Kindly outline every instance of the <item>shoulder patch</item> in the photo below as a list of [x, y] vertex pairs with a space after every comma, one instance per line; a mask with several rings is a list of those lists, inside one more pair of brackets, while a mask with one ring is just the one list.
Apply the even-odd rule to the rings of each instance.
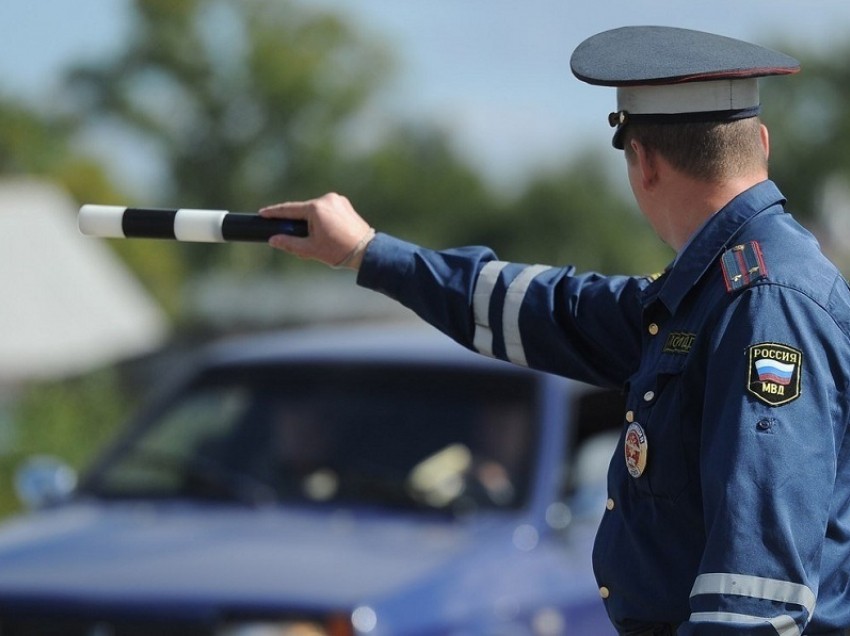
[[768, 277], [764, 261], [758, 242], [752, 241], [747, 243], [733, 247], [722, 254], [720, 260], [727, 292], [733, 292], [748, 286], [757, 280]]
[[747, 387], [748, 391], [764, 402], [772, 406], [779, 406], [790, 402], [800, 397], [803, 356], [802, 351], [784, 344], [772, 343], [761, 343], [748, 347], [748, 374]]

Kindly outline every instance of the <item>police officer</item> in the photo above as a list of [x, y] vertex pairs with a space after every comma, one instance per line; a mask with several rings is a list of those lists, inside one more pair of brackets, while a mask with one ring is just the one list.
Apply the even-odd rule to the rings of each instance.
[[617, 87], [614, 146], [624, 150], [630, 183], [640, 209], [661, 238], [678, 252], [675, 261], [656, 279], [576, 273], [574, 269], [506, 263], [484, 248], [431, 251], [373, 231], [343, 196], [327, 195], [314, 201], [278, 204], [261, 211], [264, 216], [308, 219], [309, 238], [273, 237], [272, 246], [333, 265], [359, 269], [358, 283], [397, 299], [455, 339], [480, 353], [627, 392], [620, 445], [609, 466], [607, 506], [592, 555], [601, 597], [616, 628], [624, 634], [839, 634], [850, 625], [850, 440], [846, 440], [850, 406], [850, 292], [840, 273], [821, 253], [815, 239], [784, 210], [785, 199], [768, 177], [769, 137], [759, 118], [758, 77], [796, 73], [797, 61], [775, 51], [716, 35], [665, 27], [627, 27], [595, 35], [576, 48], [570, 65], [583, 82]]

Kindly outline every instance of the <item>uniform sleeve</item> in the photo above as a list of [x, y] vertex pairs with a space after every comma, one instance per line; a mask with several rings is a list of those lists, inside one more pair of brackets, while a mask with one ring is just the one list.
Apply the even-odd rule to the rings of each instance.
[[370, 243], [358, 276], [358, 284], [383, 293], [416, 312], [422, 318], [465, 346], [486, 355], [598, 385], [620, 388], [637, 367], [640, 353], [640, 293], [645, 281], [628, 277], [607, 277], [594, 274], [576, 275], [574, 269], [502, 262], [488, 248], [472, 247], [436, 252], [380, 234]]
[[837, 449], [844, 425], [835, 421], [844, 381], [840, 365], [846, 364], [847, 338], [825, 310], [802, 294], [773, 284], [749, 288], [732, 304], [713, 339], [706, 375], [700, 466], [706, 546], [690, 596], [691, 619], [680, 627], [679, 634], [801, 634], [812, 617], [819, 588], [819, 571], [837, 468]]

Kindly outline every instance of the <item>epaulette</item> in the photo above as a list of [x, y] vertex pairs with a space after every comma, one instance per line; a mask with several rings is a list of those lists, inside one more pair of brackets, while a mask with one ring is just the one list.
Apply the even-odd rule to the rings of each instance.
[[735, 246], [723, 253], [720, 259], [727, 292], [733, 292], [748, 286], [756, 281], [767, 277], [767, 272], [764, 261], [758, 242], [752, 241], [744, 244]]

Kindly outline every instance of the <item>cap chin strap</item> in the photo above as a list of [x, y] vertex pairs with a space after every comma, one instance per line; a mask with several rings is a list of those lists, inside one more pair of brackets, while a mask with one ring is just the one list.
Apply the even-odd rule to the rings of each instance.
[[634, 114], [624, 110], [612, 113], [608, 117], [609, 125], [617, 128], [612, 143], [615, 148], [623, 150], [623, 143], [622, 139], [625, 126], [630, 123], [670, 124], [716, 122], [726, 122], [755, 117], [759, 115], [761, 110], [760, 105], [749, 108], [729, 110], [685, 113], [666, 113]]

